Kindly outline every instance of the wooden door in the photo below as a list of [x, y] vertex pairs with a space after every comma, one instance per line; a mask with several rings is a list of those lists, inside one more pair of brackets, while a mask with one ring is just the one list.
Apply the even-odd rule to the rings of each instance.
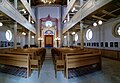
[[53, 47], [53, 35], [45, 35], [45, 47], [49, 47], [47, 48], [52, 47]]

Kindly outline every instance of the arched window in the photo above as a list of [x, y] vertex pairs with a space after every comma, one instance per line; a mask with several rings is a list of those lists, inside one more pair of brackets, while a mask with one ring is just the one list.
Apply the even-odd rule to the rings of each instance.
[[52, 27], [53, 23], [52, 25], [52, 21], [46, 21], [45, 25], [47, 26], [45, 27]]
[[5, 35], [7, 40], [10, 41], [12, 38], [12, 32], [9, 30], [7, 30]]
[[86, 33], [86, 37], [88, 41], [89, 40], [92, 39], [93, 35], [93, 33], [91, 29], [88, 29]]

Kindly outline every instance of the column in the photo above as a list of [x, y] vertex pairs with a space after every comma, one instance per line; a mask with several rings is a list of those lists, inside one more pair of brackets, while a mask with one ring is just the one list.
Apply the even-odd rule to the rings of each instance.
[[[14, 49], [17, 49], [17, 22], [15, 22], [14, 25]], [[16, 9], [17, 9], [17, 0], [14, 0], [14, 4]]]
[[81, 49], [84, 49], [84, 41], [83, 28], [83, 24], [84, 23], [80, 22], [80, 37]]
[[28, 31], [28, 47], [30, 47], [30, 40], [31, 38], [30, 31]]
[[54, 40], [53, 38], [54, 42], [54, 47], [58, 48], [57, 47], [57, 45], [56, 36], [57, 38], [56, 34], [56, 30], [54, 30]]
[[[31, 17], [29, 13], [28, 20], [30, 23], [31, 21]], [[29, 0], [29, 5], [31, 8], [31, 0]]]
[[80, 0], [80, 7], [83, 5], [84, 1], [82, 0]]
[[17, 49], [17, 22], [15, 22], [14, 25], [14, 49]]
[[[68, 23], [70, 20], [70, 16], [68, 12], [67, 19]], [[70, 0], [67, 0], [67, 7], [69, 4]]]
[[23, 36], [21, 32], [20, 37], [20, 47], [23, 48]]
[[70, 46], [70, 34], [68, 30], [67, 35], [67, 44], [69, 48]]
[[70, 0], [67, 0], [67, 7], [69, 4]]

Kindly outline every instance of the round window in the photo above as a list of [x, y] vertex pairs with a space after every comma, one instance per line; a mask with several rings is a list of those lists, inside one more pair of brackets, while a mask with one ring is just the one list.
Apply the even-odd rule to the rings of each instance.
[[7, 40], [10, 41], [12, 38], [12, 32], [9, 30], [7, 30], [5, 35]]
[[93, 33], [91, 29], [88, 29], [86, 33], [86, 37], [88, 41], [89, 40], [92, 39], [93, 35]]
[[75, 41], [78, 41], [78, 34], [75, 34]]
[[46, 21], [45, 26], [48, 27], [52, 27], [52, 21]]
[[118, 33], [119, 36], [120, 34], [120, 26], [119, 26], [117, 31]]
[[116, 37], [120, 37], [120, 23], [118, 23], [118, 25], [117, 23], [113, 29], [113, 35]]

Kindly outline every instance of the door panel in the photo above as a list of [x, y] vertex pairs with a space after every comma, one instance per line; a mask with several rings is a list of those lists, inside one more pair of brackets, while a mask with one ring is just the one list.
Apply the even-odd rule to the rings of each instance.
[[53, 47], [53, 35], [45, 35], [45, 47]]

